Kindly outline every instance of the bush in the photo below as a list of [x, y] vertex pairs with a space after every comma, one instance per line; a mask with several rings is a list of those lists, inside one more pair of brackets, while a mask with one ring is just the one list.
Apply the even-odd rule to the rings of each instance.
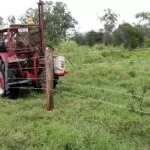
[[144, 38], [140, 30], [135, 26], [133, 26], [127, 23], [122, 23], [124, 24], [119, 25], [118, 29], [114, 31], [113, 35], [114, 37], [114, 45], [121, 45], [122, 43], [124, 44], [124, 48], [133, 49], [138, 48], [136, 47], [141, 47], [143, 43], [144, 39]]
[[79, 49], [79, 47], [75, 41], [63, 41], [65, 40], [61, 41], [57, 47], [56, 46], [56, 50], [60, 52], [61, 54], [61, 52], [66, 53], [75, 52], [73, 51], [78, 51]]
[[90, 31], [88, 31], [88, 32], [84, 34], [80, 33], [76, 33], [74, 37], [71, 39], [74, 40], [76, 43], [77, 41], [77, 44], [81, 45], [85, 45], [92, 46], [98, 43], [102, 43], [103, 41], [103, 33], [101, 32], [96, 32], [92, 30]]
[[147, 37], [144, 41], [144, 47], [150, 47], [150, 39], [148, 38]]

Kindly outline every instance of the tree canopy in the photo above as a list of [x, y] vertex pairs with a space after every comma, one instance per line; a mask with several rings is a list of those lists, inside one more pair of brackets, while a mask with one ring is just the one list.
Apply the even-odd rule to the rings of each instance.
[[[46, 43], [48, 47], [53, 47], [59, 43], [62, 39], [70, 39], [76, 41], [78, 44], [82, 45], [86, 45], [93, 46], [93, 45], [98, 43], [102, 43], [106, 45], [113, 44], [114, 46], [119, 45], [124, 45], [125, 48], [133, 49], [139, 47], [143, 44], [150, 45], [150, 12], [141, 12], [136, 14], [135, 16], [138, 20], [139, 18], [139, 23], [129, 24], [131, 23], [123, 23], [117, 26], [119, 14], [117, 14], [112, 10], [110, 8], [104, 9], [104, 14], [98, 17], [99, 21], [103, 24], [103, 28], [98, 31], [91, 30], [84, 33], [77, 32], [75, 29], [77, 22], [73, 17], [68, 9], [66, 4], [62, 2], [45, 1], [44, 10], [44, 19]], [[34, 23], [38, 23], [38, 9], [36, 8], [28, 8], [24, 13], [19, 19], [20, 20], [22, 24], [27, 24], [27, 18], [33, 18]], [[9, 15], [6, 23], [0, 15], [0, 25], [9, 24], [14, 24], [16, 23], [16, 19], [14, 15]], [[69, 33], [73, 33], [73, 36], [70, 38]]]
[[[67, 36], [68, 31], [74, 29], [77, 22], [72, 16], [70, 12], [67, 8], [67, 5], [62, 2], [57, 2], [55, 3], [51, 1], [46, 1], [45, 4], [44, 8], [45, 16], [45, 23], [46, 37], [46, 41], [48, 45], [48, 46], [52, 46], [57, 44], [61, 39], [65, 39]], [[38, 11], [37, 9], [29, 8], [24, 14], [24, 15], [20, 17], [20, 21], [23, 23], [26, 23], [26, 18], [31, 17], [33, 18], [34, 22], [38, 22]]]
[[132, 26], [132, 25], [128, 23], [124, 23], [120, 25], [119, 25], [118, 29], [115, 30], [113, 34], [114, 38], [114, 44], [119, 45], [123, 44], [125, 48], [129, 48], [133, 49], [138, 47], [142, 45], [144, 39], [141, 33], [141, 32], [137, 26]]
[[7, 20], [9, 24], [15, 24], [16, 23], [16, 19], [14, 15], [9, 15], [11, 16], [8, 16]]
[[103, 41], [103, 33], [101, 31], [97, 32], [93, 30], [92, 30], [90, 31], [89, 31], [86, 33], [85, 34], [77, 33], [75, 35], [72, 39], [78, 43], [76, 44], [82, 45], [86, 45], [93, 46], [95, 44], [104, 42]]
[[147, 25], [150, 29], [150, 12], [139, 12], [141, 13], [137, 13], [135, 17], [138, 19], [140, 19], [140, 24], [142, 22], [146, 23], [144, 24]]
[[104, 28], [106, 32], [111, 33], [115, 27], [118, 20], [118, 16], [120, 15], [118, 15], [111, 10], [112, 9], [106, 8], [108, 9], [104, 9], [104, 15], [99, 17], [100, 22], [104, 24]]

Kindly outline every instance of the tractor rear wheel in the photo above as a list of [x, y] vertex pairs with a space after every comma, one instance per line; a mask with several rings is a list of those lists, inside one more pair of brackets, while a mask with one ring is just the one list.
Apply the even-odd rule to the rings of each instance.
[[0, 70], [0, 96], [3, 96], [5, 89], [4, 85], [5, 85], [3, 72]]
[[[6, 90], [5, 86], [6, 88], [5, 81], [5, 72], [4, 74], [5, 70], [5, 66], [2, 60], [0, 60], [0, 96], [2, 97], [3, 96], [7, 97], [11, 99], [16, 99], [18, 95], [18, 89], [15, 89], [9, 88]], [[14, 76], [13, 70], [11, 73], [9, 71], [9, 75], [10, 74]]]
[[[43, 90], [44, 92], [46, 89], [46, 81], [45, 72], [42, 72], [39, 78], [40, 78], [40, 86]], [[53, 89], [55, 89], [58, 83], [59, 77], [55, 75], [54, 74], [53, 85]]]

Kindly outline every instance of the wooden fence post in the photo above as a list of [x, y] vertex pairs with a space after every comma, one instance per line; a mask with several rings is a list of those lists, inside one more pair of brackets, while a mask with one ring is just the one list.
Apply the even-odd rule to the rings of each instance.
[[46, 78], [46, 110], [48, 111], [52, 111], [54, 108], [54, 93], [53, 88], [54, 74], [53, 59], [53, 53], [48, 49], [46, 49], [45, 54], [45, 68], [46, 74], [45, 72]]

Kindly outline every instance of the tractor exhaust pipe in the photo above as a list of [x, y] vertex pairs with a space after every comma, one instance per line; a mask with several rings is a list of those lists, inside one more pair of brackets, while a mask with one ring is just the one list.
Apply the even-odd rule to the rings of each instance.
[[44, 11], [43, 7], [44, 3], [42, 0], [39, 0], [38, 4], [38, 8], [39, 22], [40, 37], [40, 41], [41, 53], [45, 52], [46, 48], [45, 43], [44, 37], [45, 38], [44, 22]]

